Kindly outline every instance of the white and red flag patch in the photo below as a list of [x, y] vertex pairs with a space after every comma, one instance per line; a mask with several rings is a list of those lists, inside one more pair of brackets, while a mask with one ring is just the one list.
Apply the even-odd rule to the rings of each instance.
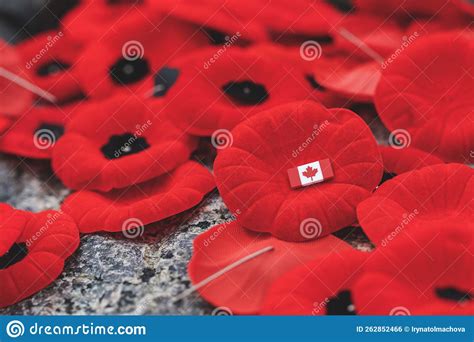
[[321, 160], [312, 162], [292, 168], [287, 170], [291, 187], [294, 188], [304, 187], [313, 184], [322, 182], [334, 177], [334, 174], [329, 159], [325, 159]]

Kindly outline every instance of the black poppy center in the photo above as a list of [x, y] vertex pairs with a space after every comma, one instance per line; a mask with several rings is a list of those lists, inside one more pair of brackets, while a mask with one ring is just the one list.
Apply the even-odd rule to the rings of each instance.
[[231, 81], [224, 85], [222, 88], [226, 95], [239, 104], [244, 105], [257, 105], [262, 103], [267, 100], [269, 95], [264, 85], [260, 84], [250, 81], [240, 81], [242, 82]]
[[459, 303], [466, 302], [472, 300], [472, 295], [468, 292], [463, 291], [453, 287], [447, 287], [443, 288], [436, 288], [435, 291], [436, 295], [440, 298], [452, 301], [459, 302]]
[[64, 127], [60, 125], [56, 124], [46, 123], [41, 123], [36, 129], [34, 133], [35, 136], [39, 139], [43, 140], [47, 140], [53, 142], [57, 141], [64, 133]]
[[112, 135], [107, 143], [103, 147], [102, 145], [101, 151], [106, 158], [110, 160], [120, 158], [129, 155], [133, 154], [138, 153], [150, 147], [148, 143], [145, 138], [141, 137], [128, 133], [125, 133], [121, 135]]
[[384, 170], [382, 179], [379, 185], [390, 179], [394, 178], [394, 177], [398, 175], [395, 173], [389, 172]]
[[62, 61], [54, 60], [56, 61], [51, 61], [40, 66], [36, 71], [37, 75], [43, 77], [49, 76], [63, 71], [68, 69], [72, 66], [70, 64]]
[[25, 243], [14, 243], [8, 251], [2, 256], [0, 256], [0, 270], [5, 269], [21, 261], [27, 256], [28, 252], [28, 251], [27, 247]]
[[160, 97], [165, 96], [168, 91], [174, 84], [178, 78], [179, 74], [179, 70], [175, 68], [163, 67], [158, 72], [155, 76], [154, 82], [153, 97]]
[[110, 67], [109, 73], [114, 83], [121, 85], [131, 84], [139, 81], [142, 79], [150, 72], [149, 65], [146, 59], [141, 58], [133, 59], [120, 58], [115, 64]]
[[339, 292], [336, 296], [329, 298], [326, 307], [326, 311], [327, 315], [356, 315], [354, 304], [353, 304], [350, 291], [344, 290]]
[[313, 75], [308, 74], [308, 75], [305, 76], [306, 79], [313, 89], [315, 89], [321, 91], [325, 91], [326, 89], [321, 85], [317, 82]]

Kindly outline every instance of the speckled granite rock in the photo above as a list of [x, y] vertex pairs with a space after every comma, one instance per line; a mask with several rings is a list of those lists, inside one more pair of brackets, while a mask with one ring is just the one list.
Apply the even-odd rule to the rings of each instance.
[[[197, 235], [215, 225], [233, 219], [216, 191], [212, 191], [198, 207], [159, 223], [147, 226], [143, 235], [135, 239], [128, 239], [120, 233], [110, 234], [95, 234], [82, 236], [80, 248], [66, 263], [64, 272], [52, 285], [28, 299], [4, 309], [0, 309], [0, 314], [6, 315], [123, 314], [176, 314], [199, 315], [212, 313], [213, 308], [195, 294], [176, 302], [174, 297], [191, 286], [187, 273], [187, 264], [192, 254], [192, 242]], [[9, 203], [17, 208], [36, 212], [47, 209], [57, 209], [64, 198], [69, 192], [54, 176], [47, 161], [38, 161], [26, 160], [10, 156], [0, 155], [0, 201]], [[360, 229], [347, 229], [336, 234], [360, 250], [371, 250], [371, 245]], [[194, 158], [210, 166], [213, 157], [207, 143]]]

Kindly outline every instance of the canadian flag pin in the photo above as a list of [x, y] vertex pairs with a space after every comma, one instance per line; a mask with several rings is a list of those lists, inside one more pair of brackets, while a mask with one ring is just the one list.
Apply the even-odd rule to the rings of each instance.
[[301, 165], [287, 170], [290, 183], [291, 188], [298, 188], [325, 181], [334, 177], [334, 174], [329, 159], [325, 159], [316, 161]]

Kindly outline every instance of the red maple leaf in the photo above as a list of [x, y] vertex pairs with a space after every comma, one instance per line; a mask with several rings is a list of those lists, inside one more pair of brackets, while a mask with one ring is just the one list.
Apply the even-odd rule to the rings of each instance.
[[304, 172], [301, 173], [307, 178], [310, 178], [312, 182], [314, 176], [317, 174], [318, 170], [319, 169], [314, 169], [310, 166], [308, 166]]

